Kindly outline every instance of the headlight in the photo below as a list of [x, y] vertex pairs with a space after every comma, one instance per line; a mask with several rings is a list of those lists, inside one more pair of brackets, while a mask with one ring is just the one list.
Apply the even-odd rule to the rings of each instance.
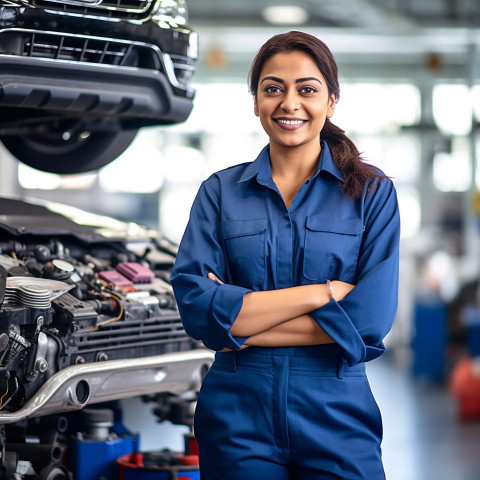
[[185, 0], [158, 0], [156, 4], [155, 9], [154, 17], [161, 19], [167, 17], [171, 20], [180, 25], [186, 24], [188, 20], [188, 15], [187, 8]]

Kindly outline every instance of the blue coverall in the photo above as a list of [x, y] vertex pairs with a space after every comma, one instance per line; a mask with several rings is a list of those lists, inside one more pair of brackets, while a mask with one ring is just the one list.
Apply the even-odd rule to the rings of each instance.
[[[268, 144], [255, 161], [231, 167], [214, 174], [202, 184], [192, 207], [190, 219], [180, 245], [171, 280], [186, 333], [217, 352], [215, 361], [202, 384], [195, 417], [195, 432], [200, 448], [200, 468], [202, 480], [364, 479], [379, 480], [384, 478], [380, 447], [382, 435], [381, 416], [366, 379], [364, 363], [384, 353], [383, 339], [391, 327], [397, 307], [399, 237], [400, 224], [396, 193], [392, 182], [386, 177], [368, 181], [360, 199], [350, 199], [342, 195], [338, 183], [345, 180], [333, 160], [328, 146], [324, 140], [316, 172], [299, 190], [288, 209], [272, 178]], [[246, 338], [232, 337], [230, 329], [241, 308], [244, 294], [252, 291], [278, 289], [300, 285], [324, 283], [328, 280], [339, 280], [357, 285], [342, 301], [332, 301], [310, 314], [336, 344], [306, 347], [270, 348], [252, 347], [239, 351]], [[223, 285], [207, 278], [209, 271], [224, 281]], [[218, 352], [225, 348], [236, 350], [232, 352]]]

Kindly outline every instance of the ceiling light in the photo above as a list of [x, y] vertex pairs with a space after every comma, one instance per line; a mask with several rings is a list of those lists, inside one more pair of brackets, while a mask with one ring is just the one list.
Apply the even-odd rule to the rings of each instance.
[[262, 11], [262, 15], [267, 22], [272, 24], [279, 25], [298, 25], [306, 23], [308, 19], [308, 12], [304, 9], [300, 7], [296, 6], [271, 6], [263, 9]]

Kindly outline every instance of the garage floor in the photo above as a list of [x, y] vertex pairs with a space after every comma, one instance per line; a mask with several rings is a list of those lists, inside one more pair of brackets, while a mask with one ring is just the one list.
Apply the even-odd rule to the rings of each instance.
[[383, 459], [388, 480], [480, 480], [480, 422], [462, 422], [458, 420], [455, 400], [451, 398], [445, 385], [435, 385], [418, 382], [414, 382], [407, 369], [395, 366], [390, 357], [386, 356], [368, 364], [367, 368], [372, 389], [383, 414], [384, 428]]

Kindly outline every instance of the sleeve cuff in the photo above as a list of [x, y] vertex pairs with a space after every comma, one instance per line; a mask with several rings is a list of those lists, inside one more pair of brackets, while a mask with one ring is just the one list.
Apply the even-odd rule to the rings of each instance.
[[378, 346], [371, 346], [367, 345], [366, 348], [366, 355], [364, 361], [367, 362], [379, 357], [385, 353], [385, 347], [382, 342], [382, 344]]
[[344, 353], [344, 357], [348, 365], [352, 366], [366, 360], [367, 354], [367, 347], [352, 322], [339, 303], [332, 299], [329, 303], [311, 313], [311, 315], [324, 331], [337, 343]]
[[229, 331], [239, 313], [243, 303], [243, 298], [245, 294], [251, 292], [249, 289], [227, 284], [225, 284], [218, 287], [212, 302], [212, 314], [213, 318], [211, 335], [210, 336], [218, 346], [215, 350], [226, 348], [236, 349], [240, 349], [248, 337], [233, 337]]

